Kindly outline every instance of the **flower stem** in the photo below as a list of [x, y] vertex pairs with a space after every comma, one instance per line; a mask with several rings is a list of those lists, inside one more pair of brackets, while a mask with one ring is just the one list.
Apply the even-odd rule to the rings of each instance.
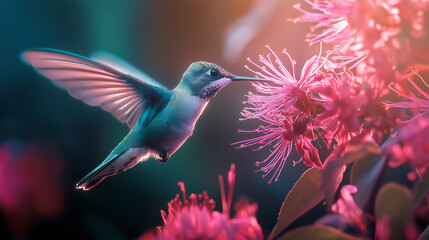
[[380, 161], [384, 161], [381, 169], [376, 179], [367, 202], [363, 208], [363, 211], [372, 215], [373, 215], [374, 211], [374, 207], [376, 198], [378, 191], [380, 188], [382, 180], [387, 168], [388, 164], [388, 160], [387, 156], [383, 156], [380, 160]]

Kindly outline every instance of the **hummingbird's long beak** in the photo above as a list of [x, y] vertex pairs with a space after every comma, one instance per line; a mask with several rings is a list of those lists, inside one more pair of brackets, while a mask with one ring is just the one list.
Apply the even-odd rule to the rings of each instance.
[[246, 77], [242, 76], [236, 76], [231, 79], [233, 82], [240, 81], [253, 81], [257, 82], [259, 81], [268, 82], [272, 82], [272, 80], [259, 78]]

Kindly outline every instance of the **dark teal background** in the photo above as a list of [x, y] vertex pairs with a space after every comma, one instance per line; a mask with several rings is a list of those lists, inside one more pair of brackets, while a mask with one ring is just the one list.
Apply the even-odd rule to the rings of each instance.
[[[186, 0], [169, 1], [165, 0], [132, 1], [92, 0], [80, 1], [36, 0], [0, 0], [0, 142], [17, 139], [27, 142], [40, 142], [52, 147], [62, 155], [65, 160], [64, 174], [62, 179], [65, 196], [64, 214], [57, 218], [39, 222], [33, 227], [28, 237], [34, 239], [136, 239], [145, 231], [162, 224], [160, 209], [166, 210], [168, 202], [179, 192], [177, 181], [184, 181], [188, 192], [200, 193], [205, 189], [218, 204], [216, 209], [221, 211], [218, 174], [226, 175], [231, 163], [235, 163], [237, 174], [234, 202], [243, 194], [260, 204], [257, 216], [266, 236], [273, 227], [282, 202], [293, 184], [305, 168], [302, 164], [292, 167], [292, 160], [298, 160], [294, 154], [288, 161], [278, 182], [268, 185], [268, 179], [261, 179], [262, 173], [254, 173], [257, 168], [254, 163], [263, 159], [269, 154], [268, 150], [255, 152], [250, 149], [236, 150], [229, 144], [251, 136], [237, 133], [238, 128], [247, 129], [257, 126], [257, 122], [238, 122], [246, 93], [253, 88], [249, 83], [237, 83], [225, 88], [211, 101], [196, 127], [194, 134], [165, 165], [152, 160], [138, 165], [132, 169], [106, 180], [91, 191], [86, 192], [73, 189], [77, 182], [100, 163], [128, 132], [128, 128], [103, 110], [89, 106], [73, 98], [19, 60], [21, 51], [36, 47], [45, 47], [59, 49], [86, 56], [97, 50], [108, 51], [125, 59], [168, 87], [173, 88], [178, 84], [183, 73], [192, 62], [203, 60], [214, 62], [237, 75], [253, 75], [243, 67], [248, 56], [257, 61], [258, 55], [268, 53], [264, 46], [268, 44], [279, 54], [284, 47], [296, 59], [299, 69], [310, 55], [318, 52], [318, 46], [310, 48], [304, 42], [307, 25], [287, 23], [286, 18], [295, 17], [299, 14], [290, 7], [297, 1], [285, 1], [277, 9], [257, 37], [250, 42], [237, 62], [227, 62], [222, 56], [224, 34], [228, 26], [250, 9], [252, 1], [243, 0], [222, 0], [218, 1]], [[1, 222], [2, 237], [17, 239], [8, 229], [3, 216]]]

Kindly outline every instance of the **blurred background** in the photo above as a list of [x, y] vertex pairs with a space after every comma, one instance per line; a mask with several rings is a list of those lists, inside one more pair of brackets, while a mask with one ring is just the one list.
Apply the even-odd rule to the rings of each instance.
[[187, 192], [199, 193], [206, 190], [217, 203], [217, 210], [221, 210], [218, 174], [226, 175], [231, 163], [235, 163], [237, 174], [234, 201], [244, 194], [260, 205], [257, 216], [266, 237], [273, 227], [284, 198], [305, 168], [302, 164], [293, 165], [292, 160], [298, 161], [296, 154], [289, 159], [278, 182], [268, 183], [270, 175], [264, 180], [254, 164], [269, 155], [268, 149], [255, 152], [250, 149], [235, 150], [231, 143], [252, 137], [243, 133], [238, 134], [237, 129], [249, 129], [258, 126], [258, 122], [239, 122], [240, 113], [248, 91], [252, 90], [251, 84], [244, 82], [232, 84], [224, 89], [212, 100], [197, 124], [194, 134], [172, 157], [166, 165], [152, 159], [121, 174], [109, 178], [90, 191], [75, 190], [75, 184], [100, 163], [129, 131], [127, 126], [99, 108], [89, 106], [69, 96], [20, 60], [20, 53], [28, 48], [43, 47], [59, 49], [86, 56], [97, 50], [104, 50], [121, 57], [168, 87], [173, 88], [178, 84], [183, 73], [192, 62], [203, 60], [214, 62], [235, 74], [253, 76], [244, 66], [248, 57], [258, 61], [258, 54], [267, 54], [267, 43], [279, 54], [285, 47], [296, 61], [299, 69], [307, 59], [319, 51], [319, 46], [308, 47], [304, 40], [308, 27], [304, 24], [293, 24], [286, 19], [297, 17], [299, 13], [291, 7], [298, 1], [262, 0], [220, 0], [216, 1], [186, 0], [175, 1], [161, 0], [129, 0], [125, 1], [103, 0], [62, 0], [1, 0], [0, 5], [0, 71], [0, 239], [135, 239], [147, 230], [162, 224], [160, 209], [167, 210], [167, 204], [179, 191], [177, 181], [185, 181]]

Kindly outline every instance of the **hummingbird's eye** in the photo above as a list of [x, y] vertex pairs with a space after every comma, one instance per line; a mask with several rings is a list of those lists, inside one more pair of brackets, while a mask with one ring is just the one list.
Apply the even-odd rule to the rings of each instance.
[[208, 72], [211, 77], [215, 77], [219, 76], [219, 71], [216, 69], [210, 69]]

